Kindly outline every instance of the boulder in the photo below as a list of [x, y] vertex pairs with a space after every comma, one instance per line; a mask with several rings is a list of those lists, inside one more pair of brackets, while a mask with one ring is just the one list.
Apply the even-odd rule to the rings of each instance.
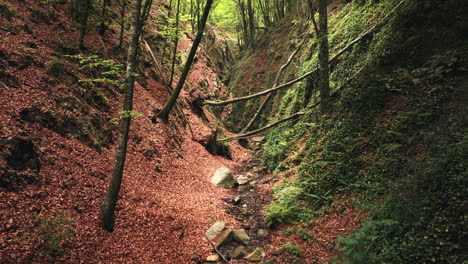
[[232, 241], [233, 237], [233, 231], [230, 229], [228, 229], [222, 232], [219, 236], [215, 238], [213, 242], [214, 242], [215, 247], [217, 248]]
[[249, 178], [248, 177], [243, 175], [239, 175], [237, 178], [237, 183], [240, 185], [244, 185], [248, 183], [249, 182]]
[[253, 137], [252, 140], [252, 141], [257, 142], [261, 142], [265, 140], [265, 137], [263, 136], [255, 136], [257, 137]]
[[267, 236], [268, 234], [268, 230], [266, 229], [259, 229], [257, 232], [257, 237], [261, 238]]
[[239, 246], [235, 248], [231, 256], [234, 259], [240, 259], [244, 257], [247, 253], [246, 248], [243, 246]]
[[256, 247], [254, 251], [246, 256], [245, 259], [249, 261], [256, 262], [261, 261], [265, 256], [265, 252], [263, 248], [259, 247]]
[[245, 245], [246, 245], [250, 244], [250, 240], [251, 240], [247, 233], [244, 229], [237, 229], [233, 230], [234, 235], [234, 239], [240, 242]]
[[212, 184], [218, 187], [229, 188], [233, 188], [235, 185], [234, 178], [231, 171], [227, 168], [218, 168], [211, 180]]
[[223, 221], [218, 221], [212, 225], [206, 232], [205, 234], [208, 238], [208, 239], [212, 240], [217, 237], [224, 231], [226, 227], [226, 223]]

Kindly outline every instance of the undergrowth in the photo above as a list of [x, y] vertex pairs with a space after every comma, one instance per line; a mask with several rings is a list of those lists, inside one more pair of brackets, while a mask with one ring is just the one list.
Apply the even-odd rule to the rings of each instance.
[[[298, 175], [279, 183], [274, 189], [274, 199], [265, 212], [271, 223], [294, 222], [308, 222], [319, 213], [322, 206], [328, 205], [336, 194], [353, 194], [357, 206], [370, 210], [370, 217], [359, 230], [339, 240], [339, 248], [345, 256], [335, 259], [340, 263], [462, 263], [466, 260], [467, 220], [465, 213], [468, 181], [466, 163], [468, 145], [466, 111], [466, 88], [462, 88], [467, 78], [467, 39], [458, 37], [468, 29], [468, 21], [454, 20], [448, 16], [458, 17], [465, 11], [457, 0], [422, 2], [409, 0], [404, 3], [399, 11], [379, 31], [356, 46], [334, 66], [331, 78], [334, 83], [340, 84], [359, 68], [363, 67], [362, 73], [340, 92], [332, 113], [318, 118], [319, 113], [311, 113], [296, 123], [292, 123], [270, 133], [264, 146], [264, 162], [275, 173], [296, 166], [287, 157], [298, 152], [296, 141], [307, 139], [300, 162]], [[330, 22], [330, 44], [333, 51], [345, 45], [394, 6], [398, 1], [363, 1], [350, 2]], [[289, 92], [283, 99], [279, 116], [286, 116], [304, 104], [305, 93], [315, 82], [305, 81], [296, 85], [296, 92]], [[304, 73], [317, 65], [317, 46], [312, 42], [310, 59], [302, 64]], [[286, 235], [293, 235], [294, 229], [284, 231]]]

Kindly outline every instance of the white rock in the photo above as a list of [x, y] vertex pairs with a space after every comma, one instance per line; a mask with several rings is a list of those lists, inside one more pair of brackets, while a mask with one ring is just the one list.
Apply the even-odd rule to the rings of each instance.
[[211, 180], [212, 184], [218, 187], [229, 188], [233, 188], [235, 185], [234, 178], [231, 171], [227, 168], [218, 168]]

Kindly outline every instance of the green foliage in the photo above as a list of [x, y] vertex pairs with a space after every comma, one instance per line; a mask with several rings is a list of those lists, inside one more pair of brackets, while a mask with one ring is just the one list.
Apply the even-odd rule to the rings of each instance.
[[[364, 66], [363, 73], [342, 90], [334, 107], [336, 111], [325, 119], [315, 121], [313, 112], [297, 122], [270, 133], [265, 149], [265, 161], [271, 169], [289, 168], [285, 160], [300, 137], [289, 136], [285, 133], [299, 134], [306, 138], [305, 155], [300, 164], [299, 177], [281, 184], [275, 191], [275, 198], [265, 214], [277, 221], [289, 219], [299, 220], [299, 215], [315, 216], [317, 208], [330, 202], [332, 195], [339, 193], [354, 193], [357, 203], [366, 204], [372, 212], [370, 218], [360, 230], [340, 240], [344, 258], [338, 259], [341, 263], [462, 263], [467, 258], [463, 245], [467, 238], [465, 213], [468, 182], [466, 173], [467, 127], [465, 103], [460, 103], [466, 96], [466, 91], [462, 91], [466, 80], [467, 60], [466, 37], [459, 38], [462, 28], [467, 29], [466, 22], [448, 19], [449, 13], [456, 17], [468, 10], [460, 11], [459, 1], [438, 1], [425, 2], [409, 0], [404, 3], [396, 14], [377, 32], [360, 42], [334, 66], [331, 81], [339, 85], [356, 70]], [[398, 1], [363, 1], [351, 2], [335, 17], [330, 20], [330, 41], [333, 54], [386, 14]], [[296, 91], [283, 97], [281, 115], [287, 112], [291, 105], [302, 105], [302, 95], [310, 84], [303, 82], [296, 85]], [[307, 71], [315, 67], [317, 47], [311, 42], [311, 53], [302, 70]], [[296, 192], [281, 192], [288, 187], [293, 187]], [[384, 201], [378, 206], [371, 202], [376, 200]], [[281, 197], [287, 193], [288, 199]]]
[[340, 238], [340, 248], [343, 253], [347, 263], [462, 263], [466, 258], [463, 252], [463, 245], [468, 238], [468, 233], [465, 228], [468, 223], [464, 209], [468, 204], [466, 200], [468, 193], [468, 172], [465, 159], [468, 155], [468, 145], [467, 128], [461, 130], [457, 129], [436, 147], [434, 151], [425, 162], [413, 164], [414, 176], [407, 178], [397, 186], [398, 192], [394, 192], [373, 214], [370, 221], [366, 222], [360, 230], [344, 238]]
[[295, 256], [300, 256], [301, 250], [302, 249], [298, 246], [291, 244], [283, 244], [282, 247], [284, 249], [289, 253]]
[[82, 65], [80, 68], [82, 70], [90, 69], [98, 71], [98, 76], [94, 78], [85, 79], [79, 81], [83, 82], [106, 83], [118, 86], [123, 89], [124, 85], [123, 78], [124, 74], [124, 68], [122, 64], [117, 64], [114, 60], [106, 59], [99, 58], [97, 55], [85, 56], [81, 54], [77, 55], [65, 55], [65, 57], [79, 60], [79, 64]]
[[308, 229], [304, 228], [301, 228], [297, 230], [297, 234], [305, 241], [309, 241], [312, 240], [313, 237], [312, 236], [309, 232]]
[[36, 222], [35, 238], [36, 236], [39, 240], [40, 246], [40, 250], [45, 254], [51, 257], [58, 257], [63, 255], [65, 251], [63, 244], [74, 237], [73, 233], [68, 226], [72, 221], [64, 217], [59, 216], [47, 217], [39, 214], [33, 218]]
[[296, 231], [296, 229], [292, 227], [290, 228], [289, 228], [283, 231], [282, 233], [285, 235], [289, 236], [293, 235]]

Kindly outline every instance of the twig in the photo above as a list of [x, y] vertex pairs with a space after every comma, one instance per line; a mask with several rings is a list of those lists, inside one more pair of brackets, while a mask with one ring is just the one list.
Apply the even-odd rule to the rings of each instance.
[[227, 260], [225, 256], [218, 250], [214, 243], [210, 240], [206, 234], [205, 233], [205, 237], [206, 237], [208, 241], [216, 252], [220, 255], [223, 260], [231, 264], [232, 264], [232, 261]]

